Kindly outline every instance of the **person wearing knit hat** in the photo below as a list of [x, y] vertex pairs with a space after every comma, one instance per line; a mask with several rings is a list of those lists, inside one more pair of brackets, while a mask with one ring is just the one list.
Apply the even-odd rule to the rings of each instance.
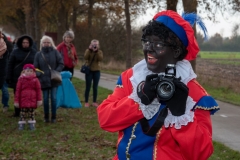
[[20, 118], [18, 122], [18, 129], [20, 130], [24, 130], [26, 122], [27, 123], [29, 124], [29, 129], [31, 130], [35, 130], [35, 126], [36, 122], [34, 115], [36, 114], [34, 112], [36, 108], [42, 105], [42, 95], [40, 82], [36, 76], [35, 69], [34, 65], [30, 64], [26, 64], [23, 66], [23, 70], [21, 75], [18, 79], [16, 90], [14, 98], [14, 106], [18, 108], [20, 108]]
[[69, 30], [65, 32], [63, 36], [63, 42], [62, 42], [57, 46], [57, 50], [61, 53], [64, 61], [64, 67], [63, 71], [70, 71], [72, 74], [73, 76], [74, 72], [74, 68], [77, 64], [78, 63], [78, 59], [76, 49], [73, 43], [72, 42], [74, 39], [74, 32], [71, 30]]
[[205, 160], [209, 158], [213, 152], [211, 115], [213, 115], [219, 108], [218, 104], [196, 80], [196, 75], [193, 70], [189, 61], [194, 60], [199, 50], [197, 42], [194, 36], [194, 31], [192, 27], [196, 22], [200, 27], [207, 38], [207, 29], [199, 16], [193, 13], [184, 14], [181, 16], [176, 12], [167, 9], [156, 14], [150, 22], [144, 27], [141, 40], [143, 49], [144, 59], [122, 73], [117, 82], [114, 92], [105, 100], [100, 105], [97, 109], [99, 123], [101, 128], [110, 132], [119, 132], [116, 154], [112, 160], [128, 160], [132, 159], [145, 160]]

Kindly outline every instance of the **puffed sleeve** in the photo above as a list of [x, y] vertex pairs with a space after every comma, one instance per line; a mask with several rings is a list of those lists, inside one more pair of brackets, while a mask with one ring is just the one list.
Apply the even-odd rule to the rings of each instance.
[[113, 93], [106, 98], [97, 109], [99, 123], [101, 128], [108, 131], [113, 132], [121, 131], [122, 130], [128, 127], [139, 120], [143, 118], [143, 116], [142, 112], [139, 108], [139, 104], [134, 102], [132, 99], [128, 98], [128, 97], [132, 91], [132, 86], [128, 75], [133, 71], [131, 70], [127, 70], [126, 72], [122, 73], [122, 74], [119, 78], [116, 86]]
[[188, 86], [190, 91], [189, 93], [196, 103], [194, 107], [193, 108], [194, 114], [194, 118], [193, 122], [189, 122], [186, 126], [181, 126], [180, 130], [173, 127], [172, 126], [171, 131], [172, 135], [175, 140], [179, 145], [182, 155], [184, 158], [182, 159], [201, 160], [205, 160], [209, 158], [213, 152], [212, 133], [212, 125], [210, 115], [219, 110], [218, 104], [216, 102], [212, 97], [208, 95], [206, 91], [194, 80], [188, 84]]

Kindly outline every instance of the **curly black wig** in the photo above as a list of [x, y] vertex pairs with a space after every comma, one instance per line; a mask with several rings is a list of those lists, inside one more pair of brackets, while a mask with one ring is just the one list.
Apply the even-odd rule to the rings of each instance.
[[148, 36], [154, 35], [159, 37], [165, 43], [170, 45], [173, 49], [174, 50], [180, 49], [182, 52], [180, 56], [179, 55], [178, 60], [183, 60], [187, 54], [188, 52], [186, 48], [178, 37], [167, 27], [163, 24], [159, 22], [154, 21], [156, 20], [152, 20], [141, 30], [143, 31], [142, 38], [143, 39], [145, 39], [147, 35]]

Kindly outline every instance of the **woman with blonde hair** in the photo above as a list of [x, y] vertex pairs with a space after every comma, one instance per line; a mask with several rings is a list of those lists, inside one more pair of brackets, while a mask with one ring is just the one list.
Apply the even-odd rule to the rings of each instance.
[[98, 40], [94, 39], [93, 39], [90, 44], [89, 48], [87, 49], [86, 50], [84, 56], [85, 62], [90, 68], [90, 72], [87, 74], [85, 74], [86, 89], [85, 90], [85, 107], [89, 107], [90, 106], [88, 102], [89, 98], [89, 94], [92, 82], [93, 80], [93, 101], [92, 106], [97, 107], [98, 107], [97, 98], [97, 93], [98, 85], [100, 78], [100, 62], [102, 61], [103, 57], [103, 53], [100, 49], [100, 45]]
[[51, 79], [51, 75], [50, 71], [49, 66], [54, 70], [61, 72], [64, 66], [62, 57], [58, 51], [57, 51], [54, 43], [51, 37], [44, 35], [41, 40], [40, 43], [40, 50], [36, 55], [34, 61], [34, 66], [39, 69], [43, 71], [43, 73], [39, 72], [36, 73], [37, 76], [41, 84], [41, 87], [43, 95], [44, 116], [44, 120], [45, 122], [49, 122], [49, 94], [51, 94], [51, 122], [54, 123], [56, 122], [56, 109], [57, 111], [56, 102], [56, 93], [58, 84], [56, 82], [52, 82]]

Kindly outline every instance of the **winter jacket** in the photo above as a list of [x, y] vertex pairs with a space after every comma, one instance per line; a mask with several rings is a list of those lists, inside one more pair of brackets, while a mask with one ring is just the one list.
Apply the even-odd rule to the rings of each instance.
[[40, 83], [38, 79], [35, 75], [33, 76], [29, 76], [21, 75], [18, 80], [15, 94], [14, 99], [14, 103], [19, 103], [19, 108], [37, 108], [37, 102], [42, 100], [42, 95]]
[[5, 80], [5, 76], [6, 74], [5, 69], [6, 71], [7, 61], [8, 51], [6, 51], [0, 58], [0, 89], [1, 89], [3, 84]]
[[[100, 62], [101, 62], [103, 58], [103, 54], [101, 50], [99, 50], [96, 52], [93, 51], [89, 49], [88, 48], [85, 52], [84, 56], [85, 62], [88, 65], [90, 65], [90, 70], [93, 71], [100, 71]], [[96, 54], [95, 56], [93, 55]], [[92, 63], [90, 62], [92, 61]], [[90, 64], [91, 63], [91, 66]]]
[[11, 42], [10, 41], [9, 42], [7, 38], [3, 33], [4, 38], [3, 36], [3, 40], [5, 41], [7, 47], [7, 51], [1, 56], [0, 57], [0, 89], [1, 89], [6, 77], [7, 68], [8, 60], [9, 55], [12, 51], [13, 46]]
[[75, 47], [73, 44], [70, 44], [71, 48], [71, 51], [74, 57], [74, 60], [72, 60], [69, 56], [67, 47], [65, 43], [64, 42], [60, 43], [57, 47], [57, 49], [61, 54], [63, 58], [64, 64], [64, 66], [70, 68], [75, 68], [73, 67], [77, 64], [78, 60], [78, 59]]
[[[8, 64], [7, 77], [6, 79], [9, 87], [12, 88], [16, 88], [16, 86], [17, 82], [22, 70], [24, 65], [28, 63], [33, 64], [34, 59], [36, 52], [36, 50], [32, 48], [33, 42], [32, 38], [31, 37], [27, 35], [23, 35], [18, 39], [17, 44], [18, 48], [14, 49], [10, 55], [9, 61]], [[27, 48], [22, 48], [22, 40], [26, 38], [29, 40], [30, 46]], [[28, 54], [29, 52], [29, 56]]]
[[[52, 47], [48, 47], [46, 48], [44, 47], [40, 50], [42, 51], [37, 52], [37, 53], [34, 60], [34, 66], [44, 72], [45, 73], [38, 72], [36, 73], [39, 80], [41, 84], [41, 88], [44, 89], [54, 87], [58, 87], [56, 86], [60, 85], [53, 82], [51, 82], [51, 77], [50, 70], [48, 66], [48, 64], [50, 65], [51, 69], [61, 72], [64, 67], [63, 61], [62, 57], [58, 51]], [[42, 55], [43, 54], [46, 60], [46, 62], [44, 59]]]

